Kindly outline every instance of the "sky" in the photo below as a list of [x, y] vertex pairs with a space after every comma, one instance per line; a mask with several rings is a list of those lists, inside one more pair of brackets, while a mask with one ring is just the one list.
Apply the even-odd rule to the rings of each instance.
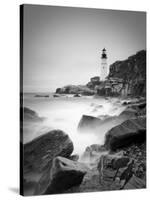
[[107, 51], [108, 61], [108, 66], [118, 60], [124, 60], [138, 51], [146, 48], [146, 13], [142, 12], [107, 10], [84, 8], [62, 7], [34, 5], [24, 5], [24, 19], [23, 24], [24, 28], [23, 49], [23, 88], [24, 92], [54, 92], [56, 88], [71, 84], [85, 84], [94, 76], [100, 76], [101, 58], [101, 50], [105, 47]]

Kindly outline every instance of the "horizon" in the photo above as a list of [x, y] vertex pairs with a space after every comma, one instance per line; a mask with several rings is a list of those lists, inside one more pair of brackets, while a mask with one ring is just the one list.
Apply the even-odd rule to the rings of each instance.
[[115, 62], [124, 60], [142, 50], [146, 50], [146, 12], [113, 10], [69, 7], [29, 5], [24, 5], [24, 38], [23, 61], [23, 93], [50, 92], [55, 92], [56, 88], [65, 86], [66, 85], [84, 85], [94, 76], [100, 76], [101, 56], [101, 52], [104, 47], [106, 48], [108, 57], [108, 67]]

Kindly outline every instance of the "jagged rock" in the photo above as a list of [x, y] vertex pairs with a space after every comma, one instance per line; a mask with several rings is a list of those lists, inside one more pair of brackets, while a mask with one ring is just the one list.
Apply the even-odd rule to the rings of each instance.
[[106, 154], [108, 155], [103, 155], [101, 156], [97, 166], [98, 172], [99, 170], [100, 182], [102, 184], [108, 184], [109, 181], [111, 185], [115, 180], [117, 176], [118, 178], [121, 174], [120, 175], [119, 170], [124, 168], [127, 167], [128, 163], [130, 162], [130, 158], [125, 156], [121, 156], [113, 154], [114, 155]]
[[43, 170], [48, 166], [50, 166], [51, 161], [57, 156], [61, 156], [68, 157], [70, 156], [73, 150], [73, 144], [68, 135], [62, 131], [60, 130], [54, 130], [36, 138], [30, 142], [24, 145], [24, 173], [33, 172], [31, 171], [36, 172], [36, 171], [41, 172], [41, 170]]
[[21, 113], [23, 113], [23, 119], [24, 121], [33, 122], [40, 122], [44, 120], [44, 118], [43, 117], [39, 117], [37, 113], [34, 111], [26, 107], [21, 107], [20, 110], [21, 108]]
[[84, 176], [86, 173], [86, 169], [87, 169], [86, 165], [83, 164], [78, 162], [72, 161], [68, 159], [61, 157], [56, 157], [53, 161], [52, 167], [50, 173], [50, 182], [44, 193], [45, 194], [52, 194], [61, 193], [70, 188], [74, 186], [80, 185], [82, 181]]
[[135, 119], [131, 119], [127, 120], [121, 124], [113, 128], [106, 133], [105, 140], [105, 147], [108, 149], [115, 150], [124, 146], [127, 146], [134, 142], [142, 142], [146, 140], [146, 117], [139, 117]]
[[146, 181], [143, 179], [141, 179], [137, 177], [136, 177], [134, 174], [125, 186], [124, 189], [139, 189], [146, 188]]

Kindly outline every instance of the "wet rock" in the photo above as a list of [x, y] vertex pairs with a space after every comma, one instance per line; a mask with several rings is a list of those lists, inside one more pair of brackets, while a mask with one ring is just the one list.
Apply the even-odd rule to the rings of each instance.
[[41, 122], [45, 119], [43, 117], [39, 117], [39, 115], [34, 111], [33, 110], [26, 107], [21, 107], [21, 113], [23, 113], [23, 120], [27, 122]]
[[95, 129], [100, 126], [101, 122], [102, 121], [98, 118], [92, 116], [84, 115], [83, 115], [78, 125], [78, 130], [84, 132], [89, 131], [87, 132], [92, 131], [94, 130], [92, 129]]
[[103, 181], [105, 185], [108, 182], [110, 182], [110, 184], [115, 181], [116, 177], [120, 176], [120, 174], [118, 173], [121, 168], [123, 168], [127, 167], [128, 163], [130, 162], [130, 158], [125, 156], [119, 156], [115, 154], [112, 155], [108, 154], [107, 155], [103, 155], [101, 156], [97, 166], [98, 171], [99, 171], [100, 182], [102, 185]]
[[24, 173], [32, 172], [38, 171], [39, 172], [44, 169], [48, 166], [50, 166], [51, 161], [57, 156], [60, 156], [69, 157], [73, 151], [73, 144], [68, 135], [62, 131], [60, 130], [54, 130], [36, 138], [30, 142], [24, 145]]
[[137, 116], [138, 114], [138, 113], [135, 109], [131, 108], [127, 108], [118, 116], [125, 116], [131, 118], [133, 118]]
[[144, 142], [146, 139], [146, 117], [138, 117], [140, 118], [131, 119], [127, 120], [121, 124], [113, 128], [106, 133], [105, 140], [105, 147], [108, 149], [115, 150], [118, 148], [125, 147], [123, 146], [128, 146], [133, 143], [138, 142]]
[[78, 162], [72, 161], [68, 159], [61, 157], [56, 157], [53, 161], [52, 167], [50, 173], [50, 182], [44, 194], [52, 194], [61, 193], [70, 188], [74, 186], [80, 185], [86, 172], [87, 167], [83, 164]]

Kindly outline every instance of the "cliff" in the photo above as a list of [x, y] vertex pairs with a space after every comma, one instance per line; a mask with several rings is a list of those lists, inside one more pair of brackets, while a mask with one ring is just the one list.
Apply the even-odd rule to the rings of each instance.
[[120, 89], [120, 93], [123, 94], [128, 95], [145, 96], [146, 90], [146, 52], [147, 51], [143, 50], [136, 53], [136, 54], [131, 56], [127, 59], [123, 61], [118, 61], [110, 65], [110, 70], [108, 78], [108, 80], [110, 80], [114, 78], [118, 78], [118, 80], [121, 80], [122, 78], [122, 86]]

